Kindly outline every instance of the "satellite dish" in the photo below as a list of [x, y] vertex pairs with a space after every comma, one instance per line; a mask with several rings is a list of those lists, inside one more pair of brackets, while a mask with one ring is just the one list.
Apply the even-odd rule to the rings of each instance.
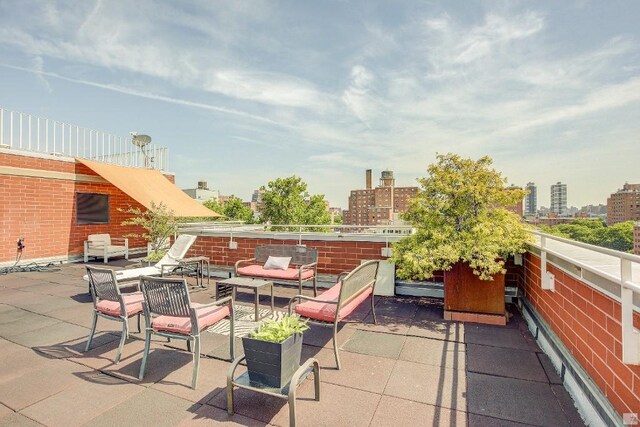
[[140, 135], [136, 133], [138, 132], [131, 132], [132, 140], [132, 144], [137, 146], [142, 149], [144, 147], [150, 143], [152, 138], [148, 135]]
[[148, 135], [140, 135], [136, 132], [131, 132], [132, 141], [131, 141], [133, 145], [139, 147], [144, 157], [144, 166], [151, 169], [154, 162], [154, 158], [149, 156], [144, 148], [150, 143], [152, 138]]

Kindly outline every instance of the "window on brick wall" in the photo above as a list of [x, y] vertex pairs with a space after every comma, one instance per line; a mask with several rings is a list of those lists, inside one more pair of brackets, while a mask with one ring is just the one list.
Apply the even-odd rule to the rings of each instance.
[[77, 224], [104, 224], [109, 223], [109, 195], [105, 194], [87, 193], [76, 193], [76, 220]]

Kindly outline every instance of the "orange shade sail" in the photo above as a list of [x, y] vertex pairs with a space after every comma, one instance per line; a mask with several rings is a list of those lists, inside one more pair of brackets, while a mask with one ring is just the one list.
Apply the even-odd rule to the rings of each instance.
[[83, 159], [75, 159], [85, 165], [149, 210], [154, 202], [156, 205], [163, 204], [178, 217], [220, 217], [220, 215], [212, 211], [190, 197], [171, 182], [159, 171], [154, 170], [119, 166]]

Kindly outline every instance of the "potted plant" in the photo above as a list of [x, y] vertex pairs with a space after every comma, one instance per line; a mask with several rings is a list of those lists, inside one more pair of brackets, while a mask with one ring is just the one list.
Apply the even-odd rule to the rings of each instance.
[[492, 160], [486, 156], [476, 161], [451, 154], [437, 155], [437, 162], [428, 167], [429, 177], [418, 179], [421, 189], [411, 202], [403, 218], [413, 224], [417, 232], [394, 244], [392, 261], [396, 263], [398, 277], [406, 279], [429, 279], [438, 271], [445, 271], [445, 317], [452, 320], [478, 320], [470, 316], [460, 316], [460, 313], [486, 314], [501, 317], [506, 323], [504, 296], [505, 259], [513, 254], [525, 252], [526, 245], [532, 238], [526, 226], [517, 215], [508, 209], [522, 201], [526, 192], [520, 189], [506, 186], [506, 179], [492, 167]]
[[248, 336], [243, 338], [243, 344], [250, 381], [276, 388], [281, 388], [287, 384], [300, 365], [300, 361], [302, 345], [302, 333], [309, 328], [306, 322], [301, 320], [297, 315], [286, 315], [283, 319], [276, 321], [271, 320], [262, 324]]

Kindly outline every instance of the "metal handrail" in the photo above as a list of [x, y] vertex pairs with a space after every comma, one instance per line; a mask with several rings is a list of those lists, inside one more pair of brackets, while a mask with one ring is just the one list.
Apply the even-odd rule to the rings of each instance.
[[28, 113], [13, 111], [0, 107], [0, 148], [24, 151], [59, 156], [75, 157], [124, 166], [147, 168], [167, 171], [168, 167], [168, 148], [151, 144], [144, 149], [151, 155], [147, 156], [140, 149], [133, 146], [130, 137], [122, 137], [101, 131], [46, 118], [41, 118]]
[[[626, 253], [596, 246], [536, 231], [531, 232], [540, 237], [540, 244], [536, 246], [541, 250], [541, 286], [543, 290], [555, 291], [555, 283], [553, 275], [547, 271], [547, 255], [552, 255], [588, 271], [620, 286], [621, 321], [622, 331], [622, 344], [623, 350], [622, 361], [627, 364], [640, 365], [640, 331], [634, 328], [633, 321], [634, 312], [633, 293], [640, 294], [640, 284], [633, 281], [633, 274], [632, 263], [640, 263], [640, 256]], [[546, 239], [557, 241], [574, 246], [586, 249], [617, 258], [620, 262], [620, 273], [619, 277], [546, 247]], [[585, 282], [589, 286], [595, 288], [591, 283]]]

